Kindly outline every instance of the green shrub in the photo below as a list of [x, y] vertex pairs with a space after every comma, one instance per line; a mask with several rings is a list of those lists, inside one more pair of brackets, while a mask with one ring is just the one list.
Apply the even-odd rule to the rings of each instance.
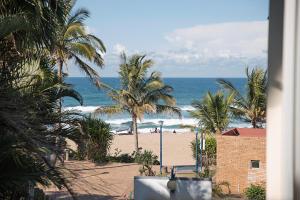
[[158, 156], [154, 154], [151, 150], [144, 150], [144, 152], [140, 152], [136, 153], [134, 157], [135, 157], [135, 162], [140, 163], [138, 164], [142, 164], [153, 165], [156, 161], [157, 163], [157, 160]]
[[[203, 158], [202, 162], [204, 166], [208, 167], [213, 164], [215, 164], [216, 160], [216, 150], [217, 146], [215, 137], [211, 135], [207, 135], [205, 139], [205, 150], [203, 150], [202, 154], [202, 158]], [[191, 142], [191, 146], [193, 154], [193, 157], [196, 161], [196, 140], [194, 140]], [[198, 161], [200, 161], [200, 149], [198, 149]], [[198, 143], [200, 147], [200, 139], [198, 139]]]
[[211, 178], [212, 177], [209, 169], [207, 168], [206, 168], [202, 171], [204, 172], [200, 172], [199, 175], [200, 178]]
[[142, 165], [142, 166], [139, 170], [141, 175], [150, 176], [155, 176], [156, 174], [154, 170], [152, 169], [153, 165], [159, 163], [157, 159], [159, 157], [152, 152], [153, 151], [144, 150], [144, 152], [140, 152], [134, 153], [135, 157], [135, 162]]
[[83, 130], [88, 137], [87, 142], [87, 155], [88, 159], [90, 159], [95, 162], [106, 162], [108, 161], [108, 157], [107, 157], [109, 149], [112, 143], [113, 137], [111, 133], [111, 129], [110, 125], [101, 120], [102, 119], [92, 118], [90, 115], [83, 120], [82, 126]]
[[76, 160], [85, 160], [87, 158], [88, 148], [88, 140], [89, 139], [85, 138], [82, 137], [80, 141], [77, 144], [77, 151], [74, 155]]
[[252, 185], [247, 188], [246, 187], [245, 193], [245, 197], [246, 195], [247, 199], [252, 200], [265, 200], [266, 198], [266, 192], [264, 187], [260, 185], [256, 185], [250, 184]]
[[113, 162], [126, 163], [134, 163], [135, 161], [134, 157], [133, 157], [130, 155], [126, 153], [122, 153], [124, 154], [121, 154], [117, 156], [111, 156], [109, 157], [109, 161]]

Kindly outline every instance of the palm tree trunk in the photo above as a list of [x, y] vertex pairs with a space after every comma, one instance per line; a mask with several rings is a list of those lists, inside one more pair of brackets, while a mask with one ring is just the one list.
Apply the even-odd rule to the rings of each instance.
[[[62, 99], [60, 98], [58, 103], [59, 105], [58, 111], [59, 113], [59, 117], [58, 130], [56, 138], [56, 143], [57, 147], [61, 144], [59, 144], [60, 142], [60, 138], [59, 138], [61, 130], [62, 130], [61, 116], [62, 108]], [[60, 58], [58, 61], [58, 67], [57, 74], [59, 82], [60, 83], [62, 83], [62, 74], [63, 66], [63, 62]], [[54, 163], [58, 162], [57, 161], [57, 155], [55, 155], [55, 159]]]
[[257, 128], [257, 124], [255, 118], [254, 120], [253, 118], [252, 123], [253, 128]]
[[135, 151], [137, 152], [139, 151], [138, 140], [137, 124], [137, 118], [136, 114], [133, 113], [132, 116], [133, 131], [133, 133], [135, 136]]
[[[62, 74], [63, 66], [63, 62], [64, 61], [60, 60], [58, 62], [58, 71], [57, 72], [59, 83], [62, 83]], [[62, 101], [60, 98], [59, 100], [59, 114], [61, 114], [62, 105]]]

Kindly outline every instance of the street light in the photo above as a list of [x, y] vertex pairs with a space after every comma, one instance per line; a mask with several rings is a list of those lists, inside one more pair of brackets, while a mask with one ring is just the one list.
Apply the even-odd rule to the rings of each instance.
[[204, 129], [203, 125], [199, 126], [202, 127], [200, 129], [201, 133], [200, 146], [200, 172], [202, 172], [202, 158], [203, 144], [203, 130], [204, 132], [203, 128]]
[[198, 127], [196, 127], [195, 131], [196, 129], [196, 141], [195, 139], [196, 143], [196, 146], [195, 144], [196, 148], [195, 150], [196, 154], [196, 169], [195, 170], [197, 174], [198, 172], [199, 165], [198, 158], [198, 145], [199, 147], [198, 140]]
[[162, 121], [157, 122], [159, 123], [160, 127], [160, 174], [162, 174], [162, 127], [164, 122]]

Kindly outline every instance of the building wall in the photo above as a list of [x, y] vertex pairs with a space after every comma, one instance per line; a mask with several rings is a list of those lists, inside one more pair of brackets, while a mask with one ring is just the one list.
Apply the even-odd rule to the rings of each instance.
[[[243, 193], [245, 189], [252, 183], [265, 184], [266, 176], [266, 137], [251, 137], [229, 136], [217, 136], [217, 161], [216, 182], [218, 183], [224, 181], [229, 182], [231, 191], [233, 193]], [[251, 168], [251, 160], [260, 160], [260, 168]]]

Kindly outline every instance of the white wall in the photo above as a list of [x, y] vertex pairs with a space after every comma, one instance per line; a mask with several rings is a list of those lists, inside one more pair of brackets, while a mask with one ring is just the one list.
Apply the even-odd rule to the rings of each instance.
[[212, 184], [210, 180], [206, 179], [202, 179], [180, 178], [176, 178], [176, 188], [175, 192], [170, 192], [168, 188], [167, 189], [167, 184], [169, 180], [167, 177], [138, 177], [140, 176], [134, 178], [134, 198], [137, 200], [178, 200], [208, 200], [212, 198]]
[[300, 2], [297, 0], [270, 0], [269, 33], [269, 53], [268, 57], [269, 67], [269, 85], [268, 98], [267, 121], [267, 199], [275, 200], [288, 199], [300, 199], [299, 193], [300, 189], [300, 121], [300, 53], [299, 49], [300, 43]]

